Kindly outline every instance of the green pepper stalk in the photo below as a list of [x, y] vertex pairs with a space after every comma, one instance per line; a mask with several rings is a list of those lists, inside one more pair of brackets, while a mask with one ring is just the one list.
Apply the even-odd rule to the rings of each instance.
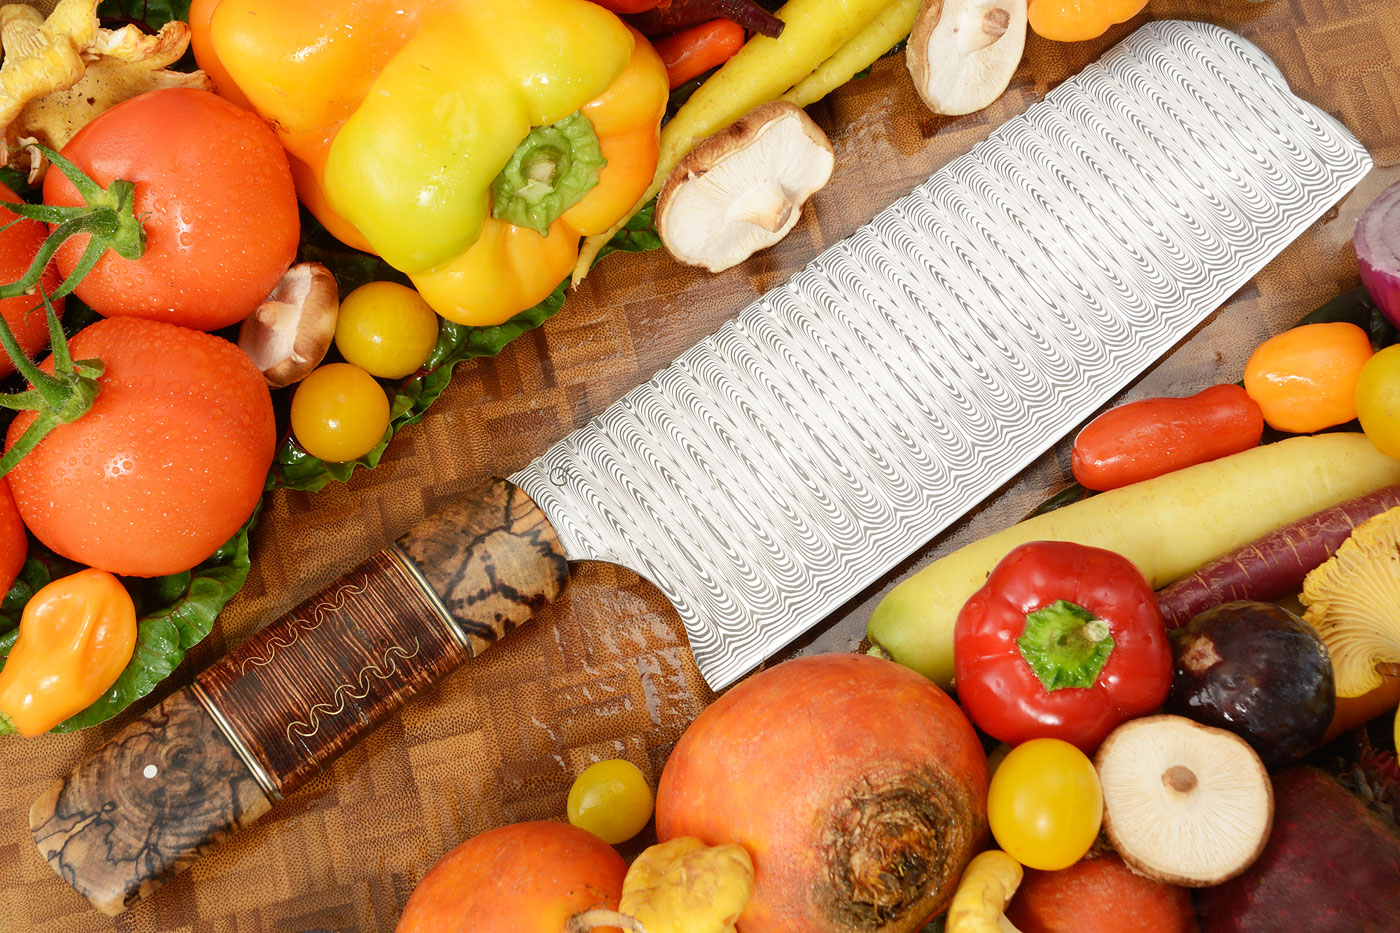
[[533, 128], [492, 183], [492, 217], [515, 225], [530, 228], [546, 237], [553, 221], [580, 201], [598, 184], [600, 170], [606, 165], [599, 141], [590, 121], [576, 111], [555, 124]]

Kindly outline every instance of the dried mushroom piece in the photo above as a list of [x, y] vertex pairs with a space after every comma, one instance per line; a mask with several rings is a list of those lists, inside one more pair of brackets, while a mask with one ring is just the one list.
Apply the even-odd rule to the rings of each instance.
[[1006, 89], [1023, 55], [1027, 25], [1027, 0], [926, 0], [919, 12], [907, 43], [906, 62], [918, 94], [935, 114], [960, 115], [978, 111], [993, 103]]
[[19, 3], [0, 6], [0, 40], [5, 56], [0, 68], [0, 164], [29, 170], [31, 183], [42, 177], [46, 164], [35, 143], [59, 150], [83, 125], [114, 105], [148, 91], [169, 87], [192, 87], [213, 91], [213, 82], [202, 72], [175, 72], [167, 70], [187, 50], [191, 33], [187, 22], [169, 21], [155, 36], [143, 32], [133, 24], [114, 30], [100, 28], [96, 12], [98, 0], [60, 0], [47, 20], [33, 7]]
[[299, 381], [309, 375], [327, 354], [334, 338], [339, 308], [337, 283], [330, 271], [320, 263], [307, 262], [291, 265], [271, 293], [241, 325], [237, 343], [263, 374], [270, 387], [279, 388]]
[[1104, 799], [1103, 830], [1124, 861], [1141, 875], [1168, 883], [1198, 888], [1218, 884], [1245, 871], [1261, 855], [1272, 827], [1273, 797], [1269, 777], [1259, 757], [1243, 739], [1229, 732], [1174, 715], [1157, 715], [1126, 721], [1107, 736], [1095, 757]]
[[720, 272], [779, 241], [798, 223], [803, 203], [829, 180], [834, 166], [833, 148], [823, 131], [799, 107], [777, 100], [757, 108], [727, 128], [701, 141], [671, 172], [658, 196], [654, 217], [657, 232], [670, 253], [679, 261]]
[[1331, 657], [1337, 697], [1357, 697], [1381, 686], [1384, 680], [1376, 665], [1400, 663], [1400, 508], [1394, 508], [1370, 518], [1355, 529], [1330, 559], [1313, 570], [1305, 578], [1301, 600], [1305, 608], [1304, 619], [1318, 632]]

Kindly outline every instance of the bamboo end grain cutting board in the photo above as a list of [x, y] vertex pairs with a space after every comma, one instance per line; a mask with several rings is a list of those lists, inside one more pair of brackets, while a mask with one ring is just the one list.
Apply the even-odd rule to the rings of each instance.
[[[625, 609], [630, 609], [630, 612], [624, 611], [618, 615], [631, 616], [626, 622], [637, 622], [637, 631], [647, 635], [655, 635], [658, 628], [665, 628], [665, 622], [659, 625], [655, 615], [638, 606], [638, 601], [636, 595], [630, 595], [641, 592], [634, 586], [620, 597], [615, 597], [616, 604]], [[222, 890], [226, 892], [231, 888], [217, 886], [206, 895], [203, 888], [185, 888], [186, 894], [192, 891], [196, 891], [196, 897], [192, 900], [196, 903], [191, 906], [189, 901], [182, 901], [183, 908], [176, 908], [176, 906], [169, 906], [166, 911], [174, 911], [177, 917], [182, 910], [188, 917], [193, 908], [198, 912], [201, 904], [206, 911], [210, 909], [217, 909], [216, 906], [209, 898], [217, 898], [217, 891]], [[380, 911], [384, 911], [384, 916], [389, 916], [392, 912], [392, 904], [385, 904], [386, 899], [390, 900], [398, 898], [400, 899], [398, 894], [393, 894], [386, 898], [383, 893], [385, 891], [380, 884], [378, 889], [382, 893], [377, 898], [371, 897], [372, 904], [366, 904], [362, 901], [357, 903], [360, 908], [368, 908], [369, 915], [381, 916]], [[653, 691], [648, 693], [647, 689], [643, 689], [640, 694], [641, 698], [644, 698], [648, 705], [652, 705], [652, 700], [657, 700], [654, 705], [658, 707], [658, 713], [665, 714], [670, 714], [674, 708], [671, 704], [671, 700], [676, 698], [662, 698], [659, 691]], [[255, 892], [244, 891], [240, 896], [242, 906], [228, 905], [232, 911], [258, 911], [259, 907], [259, 900], [263, 895], [255, 894]], [[493, 653], [483, 659], [482, 663], [496, 665], [496, 670], [494, 674], [498, 678], [503, 670], [503, 668], [514, 668], [518, 671], [518, 664], [513, 663], [507, 658], [503, 658], [497, 663], [493, 656], [500, 656], [501, 653]], [[447, 827], [447, 824], [443, 824], [438, 831], [443, 832], [449, 836], [462, 834], [462, 824], [471, 825], [474, 820], [479, 820], [479, 817], [473, 817], [469, 814], [468, 817], [457, 824], [453, 827]], [[363, 770], [367, 760], [362, 756], [356, 756], [356, 761], [351, 762], [350, 765], [337, 766], [337, 770], [344, 776], [344, 769], [350, 768], [352, 774], [358, 770]], [[134, 913], [128, 916], [139, 916], [141, 923], [146, 923], [157, 918], [164, 916], [165, 920], [171, 919], [171, 915], [163, 915], [158, 907], [154, 912], [138, 913]], [[410, 714], [409, 720], [404, 726], [408, 728], [412, 728], [414, 722], [420, 725], [416, 727], [420, 729], [427, 720], [427, 713], [422, 714]], [[543, 800], [543, 798], [526, 790], [524, 797], [520, 796], [518, 791], [515, 799], [523, 801], [527, 799], [532, 800], [538, 799]], [[594, 641], [594, 647], [602, 647], [601, 644], [596, 643], [596, 639], [592, 639], [585, 633], [577, 633], [577, 635], [582, 635], [584, 642]], [[262, 902], [262, 909], [267, 909], [269, 912], [273, 905], [280, 904], [276, 901], [265, 902]], [[560, 624], [559, 619], [554, 619], [549, 624], [556, 634]], [[530, 813], [522, 813], [521, 808], [517, 807], [512, 818], [521, 818]], [[594, 661], [597, 659], [585, 657], [581, 659], [586, 669], [590, 661]], [[434, 706], [441, 707], [443, 701], [440, 696], [436, 696]], [[223, 878], [233, 877], [226, 873], [219, 873], [212, 877]], [[318, 782], [322, 787], [322, 800], [325, 799], [325, 782]], [[429, 852], [424, 852], [422, 857], [428, 857], [428, 860], [436, 856]], [[675, 728], [679, 726], [679, 720], [671, 720], [672, 724], [671, 728]], [[566, 654], [574, 654], [575, 660], [579, 660], [576, 651], [566, 651]], [[293, 897], [293, 901], [300, 901], [305, 905], [305, 898]], [[622, 751], [629, 752], [629, 756], [636, 754], [636, 752], [630, 752], [625, 744]], [[510, 797], [511, 792], [508, 789], [502, 797]], [[353, 801], [346, 801], [351, 807], [353, 811]], [[666, 706], [665, 712], [661, 713], [661, 706]], [[454, 719], [455, 723], [462, 724], [460, 719]], [[539, 656], [538, 651], [531, 656], [538, 658]], [[642, 632], [640, 631], [646, 629], [651, 629], [651, 632]], [[577, 612], [579, 607], [575, 604], [574, 611]], [[308, 852], [308, 856], [314, 859], [314, 855]], [[161, 898], [157, 898], [157, 904], [161, 904]], [[560, 698], [561, 702], [567, 702], [567, 699]], [[675, 644], [675, 639], [671, 638], [671, 644]], [[302, 927], [291, 927], [291, 929], [302, 929]], [[598, 657], [602, 657], [602, 651], [599, 651]], [[602, 621], [595, 616], [594, 621]], [[666, 642], [665, 637], [662, 637], [661, 642]], [[297, 888], [292, 887], [291, 891], [297, 891]], [[672, 684], [672, 689], [676, 689], [676, 685]], [[427, 846], [427, 849], [433, 849], [433, 846]], [[651, 714], [651, 710], [647, 710], [647, 714]], [[437, 849], [437, 853], [441, 853], [441, 849]], [[643, 597], [643, 601], [647, 600], [648, 597]], [[487, 679], [490, 679], [490, 674], [487, 674]], [[580, 682], [582, 682], [582, 675], [580, 675]], [[364, 927], [364, 929], [371, 929], [371, 927]], [[442, 786], [440, 781], [437, 786]], [[491, 816], [486, 818], [491, 821]], [[291, 883], [290, 877], [287, 884]], [[424, 507], [427, 507], [427, 503], [424, 503]], [[196, 873], [199, 873], [199, 869], [196, 869]], [[645, 760], [645, 755], [643, 751], [643, 757]], [[519, 639], [515, 643], [519, 644]], [[288, 801], [288, 803], [293, 803], [293, 801]], [[164, 919], [161, 924], [164, 925]], [[574, 699], [578, 699], [576, 695]], [[460, 821], [462, 817], [458, 817]], [[425, 863], [423, 867], [427, 867]], [[289, 912], [287, 916], [291, 916]]]

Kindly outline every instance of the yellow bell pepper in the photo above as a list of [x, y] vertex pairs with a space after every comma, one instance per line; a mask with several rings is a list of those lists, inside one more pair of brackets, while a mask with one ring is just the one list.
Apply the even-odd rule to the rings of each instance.
[[1029, 0], [1028, 13], [1028, 24], [1036, 34], [1054, 41], [1080, 41], [1098, 37], [1114, 25], [1127, 21], [1145, 8], [1148, 0]]
[[586, 0], [328, 0], [316, 3], [288, 3], [284, 0], [195, 0], [190, 15], [196, 58], [224, 95], [269, 119], [288, 151], [301, 200], [332, 233], [351, 246], [375, 252], [411, 278], [429, 304], [447, 319], [470, 325], [498, 324], [546, 297], [574, 266], [580, 237], [602, 232], [623, 216], [646, 188], [656, 165], [659, 126], [669, 91], [664, 65], [646, 40], [610, 12]]
[[0, 673], [0, 712], [8, 716], [19, 733], [30, 737], [46, 731], [93, 704], [111, 687], [128, 664], [134, 652], [138, 630], [133, 600], [115, 576], [104, 571], [89, 569], [52, 581], [33, 595], [23, 609], [17, 638]]

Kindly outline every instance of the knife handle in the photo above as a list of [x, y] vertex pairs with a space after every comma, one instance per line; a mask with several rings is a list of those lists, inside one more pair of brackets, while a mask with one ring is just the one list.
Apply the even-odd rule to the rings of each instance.
[[30, 809], [31, 832], [41, 852], [56, 872], [106, 914], [117, 915], [310, 779], [419, 690], [487, 648], [558, 595], [567, 581], [567, 563], [559, 541], [545, 516], [520, 488], [498, 478], [485, 484], [423, 522], [199, 674], [193, 682], [133, 722], [49, 790]]

